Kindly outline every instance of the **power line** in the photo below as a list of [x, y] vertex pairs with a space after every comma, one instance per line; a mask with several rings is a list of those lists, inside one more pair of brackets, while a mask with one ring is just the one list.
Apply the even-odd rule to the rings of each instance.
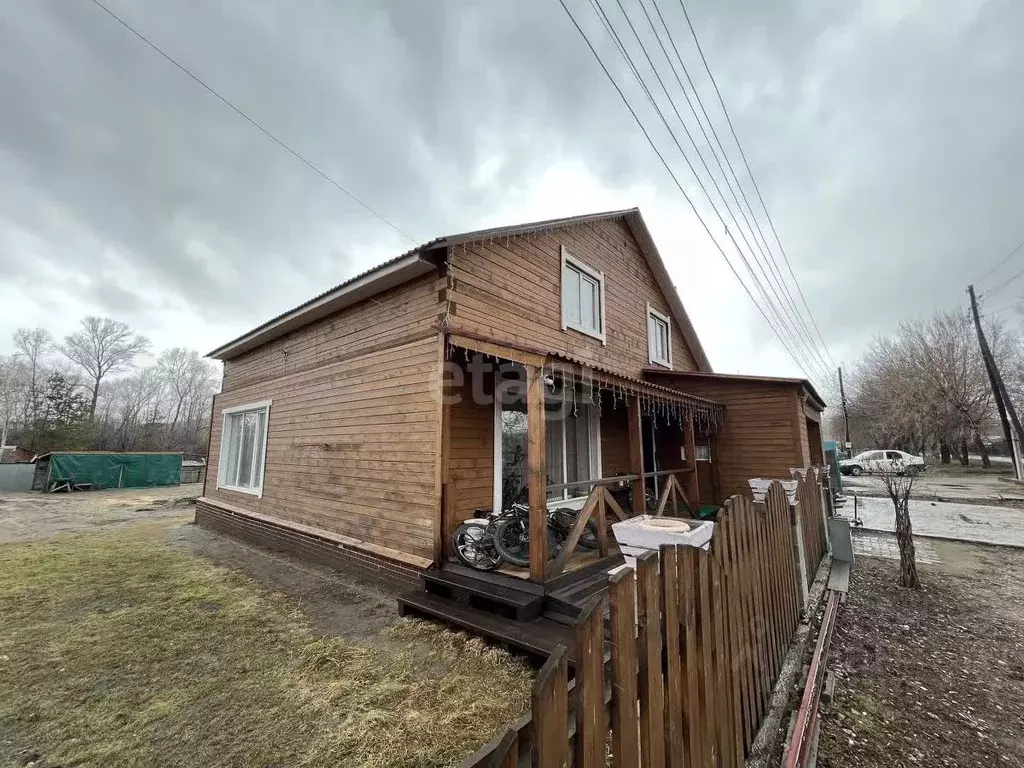
[[757, 196], [773, 234], [775, 240], [786, 264], [788, 271], [795, 285], [818, 337], [830, 360], [835, 364], [808, 302], [800, 284], [796, 277], [787, 253], [786, 253], [764, 200], [726, 106], [720, 90], [712, 72], [686, 8], [684, 0], [678, 0], [699, 54], [714, 89], [733, 138], [736, 144]]
[[367, 211], [414, 244], [418, 244], [418, 241], [357, 196], [337, 182], [317, 166], [295, 150], [247, 114], [240, 108], [201, 79], [189, 69], [180, 63], [98, 0], [91, 0], [91, 2], [148, 46], [245, 120], [314, 172]]
[[[683, 148], [670, 124], [614, 27], [599, 0], [591, 0], [591, 4], [601, 19], [606, 29], [611, 35], [617, 47], [650, 103], [658, 115], [726, 232], [754, 283], [771, 310], [780, 326], [790, 336], [789, 341], [804, 354], [810, 348], [811, 354], [807, 361], [797, 363], [816, 377], [827, 379], [816, 366], [813, 349], [808, 340], [801, 337], [787, 322], [787, 316], [772, 301], [750, 264], [745, 253], [736, 240], [686, 152]], [[703, 162], [696, 144], [644, 45], [622, 5], [621, 0], [616, 0], [634, 36], [685, 131], [687, 136]], [[704, 167], [737, 226], [746, 245], [751, 247], [734, 215], [729, 211], [727, 202], [713, 174], [705, 162]], [[770, 326], [782, 340], [782, 335], [772, 322], [768, 321]], [[767, 274], [761, 269], [762, 277], [767, 278]], [[798, 342], [804, 342], [802, 349]]]
[[709, 237], [724, 259], [737, 280], [770, 328], [774, 331], [785, 349], [796, 364], [802, 369], [806, 367], [797, 357], [784, 339], [778, 332], [750, 291], [726, 253], [713, 234], [691, 198], [659, 149], [633, 107], [601, 58], [589, 37], [584, 31], [564, 0], [559, 0], [560, 4], [579, 34], [583, 39], [609, 81], [615, 89], [654, 152], [674, 182]]
[[1024, 269], [1016, 273], [1000, 286], [984, 294], [985, 297], [990, 298], [994, 296], [1015, 280], [1024, 275]]
[[[722, 176], [725, 181], [734, 202], [769, 272], [761, 271], [766, 281], [771, 285], [773, 276], [775, 284], [781, 291], [780, 297], [788, 306], [786, 311], [791, 313], [796, 322], [795, 328], [799, 336], [801, 331], [809, 337], [812, 333], [784, 278], [731, 161], [697, 90], [669, 27], [656, 1], [652, 0], [653, 6], [695, 99], [714, 138], [715, 144], [710, 138], [673, 61], [649, 12], [644, 0], [637, 0], [651, 30], [670, 68]], [[753, 250], [716, 181], [715, 185], [722, 197], [723, 202], [743, 236], [743, 240], [756, 260]], [[827, 362], [814, 345], [808, 343], [808, 347], [826, 372], [832, 370], [835, 361]], [[735, 183], [735, 189], [715, 149], [716, 142]], [[714, 178], [697, 145], [691, 140], [710, 177]]]
[[1024, 246], [1024, 239], [1019, 244], [1008, 253], [1006, 255], [998, 264], [987, 272], [981, 279], [977, 281], [979, 283], [985, 280], [1000, 268], [1015, 254]]
[[1024, 307], [1024, 300], [1020, 300], [1015, 303], [997, 310], [990, 311], [981, 315], [982, 318], [990, 317], [998, 315], [1010, 310]]

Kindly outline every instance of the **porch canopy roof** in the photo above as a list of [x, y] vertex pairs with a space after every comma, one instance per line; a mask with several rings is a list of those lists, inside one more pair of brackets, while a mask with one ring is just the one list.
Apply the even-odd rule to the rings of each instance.
[[795, 389], [819, 412], [823, 411], [828, 405], [807, 379], [784, 377], [761, 376], [690, 371], [671, 371], [660, 368], [646, 368], [643, 375], [662, 380], [671, 379], [678, 381], [682, 387], [688, 381], [706, 381], [735, 382], [753, 385], [773, 385], [777, 387], [789, 387]]
[[717, 431], [723, 423], [724, 407], [721, 403], [637, 378], [622, 375], [607, 368], [564, 354], [538, 348], [497, 341], [467, 332], [451, 332], [447, 338], [450, 345], [510, 362], [541, 367], [553, 375], [572, 379], [584, 385], [591, 385], [616, 397], [638, 397], [642, 411], [654, 414], [663, 414], [680, 422], [692, 417], [697, 428], [704, 433]]

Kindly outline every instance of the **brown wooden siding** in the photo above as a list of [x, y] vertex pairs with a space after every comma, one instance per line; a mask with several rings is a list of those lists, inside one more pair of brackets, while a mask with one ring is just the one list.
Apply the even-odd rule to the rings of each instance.
[[[647, 305], [666, 315], [670, 314], [666, 300], [628, 228], [622, 222], [612, 221], [540, 234], [488, 241], [452, 248], [453, 274], [455, 278], [453, 326], [473, 333], [569, 355], [591, 365], [601, 366], [621, 375], [638, 377], [649, 364], [647, 330]], [[579, 260], [605, 274], [605, 325], [607, 344], [572, 330], [561, 329], [561, 249], [563, 245]], [[675, 320], [671, 324], [673, 366], [677, 371], [698, 369]]]
[[801, 467], [811, 466], [812, 462], [811, 452], [807, 420], [802, 406], [795, 392], [793, 397], [796, 401], [794, 410], [800, 444]]
[[[688, 393], [713, 399], [725, 406], [724, 424], [717, 437], [714, 460], [721, 465], [722, 491], [724, 498], [738, 493], [749, 495], [748, 479], [756, 477], [790, 479], [790, 468], [809, 465], [803, 461], [801, 440], [794, 429], [796, 418], [803, 424], [803, 417], [795, 387], [784, 384], [719, 380], [682, 379], [666, 376], [660, 379], [652, 374], [652, 380]], [[803, 433], [806, 441], [806, 428], [801, 428]]]
[[609, 397], [603, 397], [602, 402], [602, 410], [600, 416], [600, 431], [602, 468], [602, 475], [606, 477], [629, 474], [633, 471], [630, 459], [630, 453], [628, 419], [628, 411], [624, 403], [620, 402], [617, 408], [613, 406]]
[[223, 391], [229, 391], [245, 385], [315, 368], [335, 361], [352, 357], [371, 350], [395, 346], [416, 338], [422, 338], [434, 329], [439, 318], [440, 304], [439, 290], [443, 287], [445, 281], [430, 274], [327, 317], [224, 363]]
[[468, 384], [459, 400], [451, 405], [451, 439], [449, 465], [449, 492], [453, 494], [453, 505], [454, 519], [448, 523], [448, 536], [461, 521], [473, 516], [476, 509], [490, 509], [493, 503], [494, 433], [494, 404], [490, 401], [479, 403], [472, 401]]
[[[238, 386], [216, 397], [210, 443], [208, 497], [278, 519], [315, 527], [419, 557], [432, 558], [433, 522], [439, 499], [437, 471], [440, 449], [441, 348], [438, 334], [427, 338], [266, 381]], [[224, 408], [271, 398], [263, 498], [216, 488]]]

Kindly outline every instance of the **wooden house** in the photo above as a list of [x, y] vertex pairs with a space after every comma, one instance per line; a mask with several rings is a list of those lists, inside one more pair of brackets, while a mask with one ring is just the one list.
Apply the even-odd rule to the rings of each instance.
[[[607, 520], [643, 512], [646, 506], [719, 504], [741, 476], [763, 465], [744, 462], [747, 432], [732, 423], [729, 410], [736, 407], [739, 422], [750, 417], [742, 396], [733, 401], [726, 377], [716, 377], [640, 213], [632, 209], [478, 231], [434, 239], [287, 312], [210, 353], [224, 363], [223, 389], [214, 402], [207, 476], [197, 522], [357, 572], [397, 588], [415, 587], [421, 576], [433, 587], [416, 608], [435, 614], [440, 599], [462, 590], [487, 600], [474, 585], [486, 583], [521, 616], [535, 617], [548, 596], [580, 597], [580, 580], [598, 581], [619, 556], [607, 532]], [[505, 508], [515, 499], [529, 502], [530, 568], [483, 575], [451, 564], [450, 537], [460, 522], [485, 510]], [[548, 558], [546, 511], [552, 505], [575, 507], [600, 523], [599, 548], [587, 558], [572, 552]], [[779, 415], [754, 428], [767, 451], [794, 436], [794, 422]], [[786, 450], [770, 471], [787, 478], [789, 466], [809, 465], [818, 455]], [[776, 390], [750, 388], [750, 397], [776, 398]], [[786, 403], [809, 401], [787, 384]], [[821, 404], [815, 395], [808, 414]]]

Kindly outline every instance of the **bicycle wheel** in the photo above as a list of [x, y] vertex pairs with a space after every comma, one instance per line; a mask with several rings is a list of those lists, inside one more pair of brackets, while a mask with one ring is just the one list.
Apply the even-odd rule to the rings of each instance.
[[458, 527], [452, 536], [452, 546], [459, 560], [472, 568], [484, 571], [492, 571], [501, 565], [502, 559], [495, 547], [493, 537], [486, 527], [477, 523], [464, 523]]
[[[598, 528], [595, 520], [589, 519], [577, 543], [577, 548], [588, 550], [598, 549]], [[579, 512], [570, 508], [561, 508], [554, 511], [559, 526], [566, 539], [574, 526], [579, 516]], [[560, 543], [564, 544], [564, 540]]]
[[494, 545], [501, 558], [509, 563], [522, 567], [529, 567], [529, 527], [528, 520], [517, 518], [505, 518], [496, 524], [494, 536]]

